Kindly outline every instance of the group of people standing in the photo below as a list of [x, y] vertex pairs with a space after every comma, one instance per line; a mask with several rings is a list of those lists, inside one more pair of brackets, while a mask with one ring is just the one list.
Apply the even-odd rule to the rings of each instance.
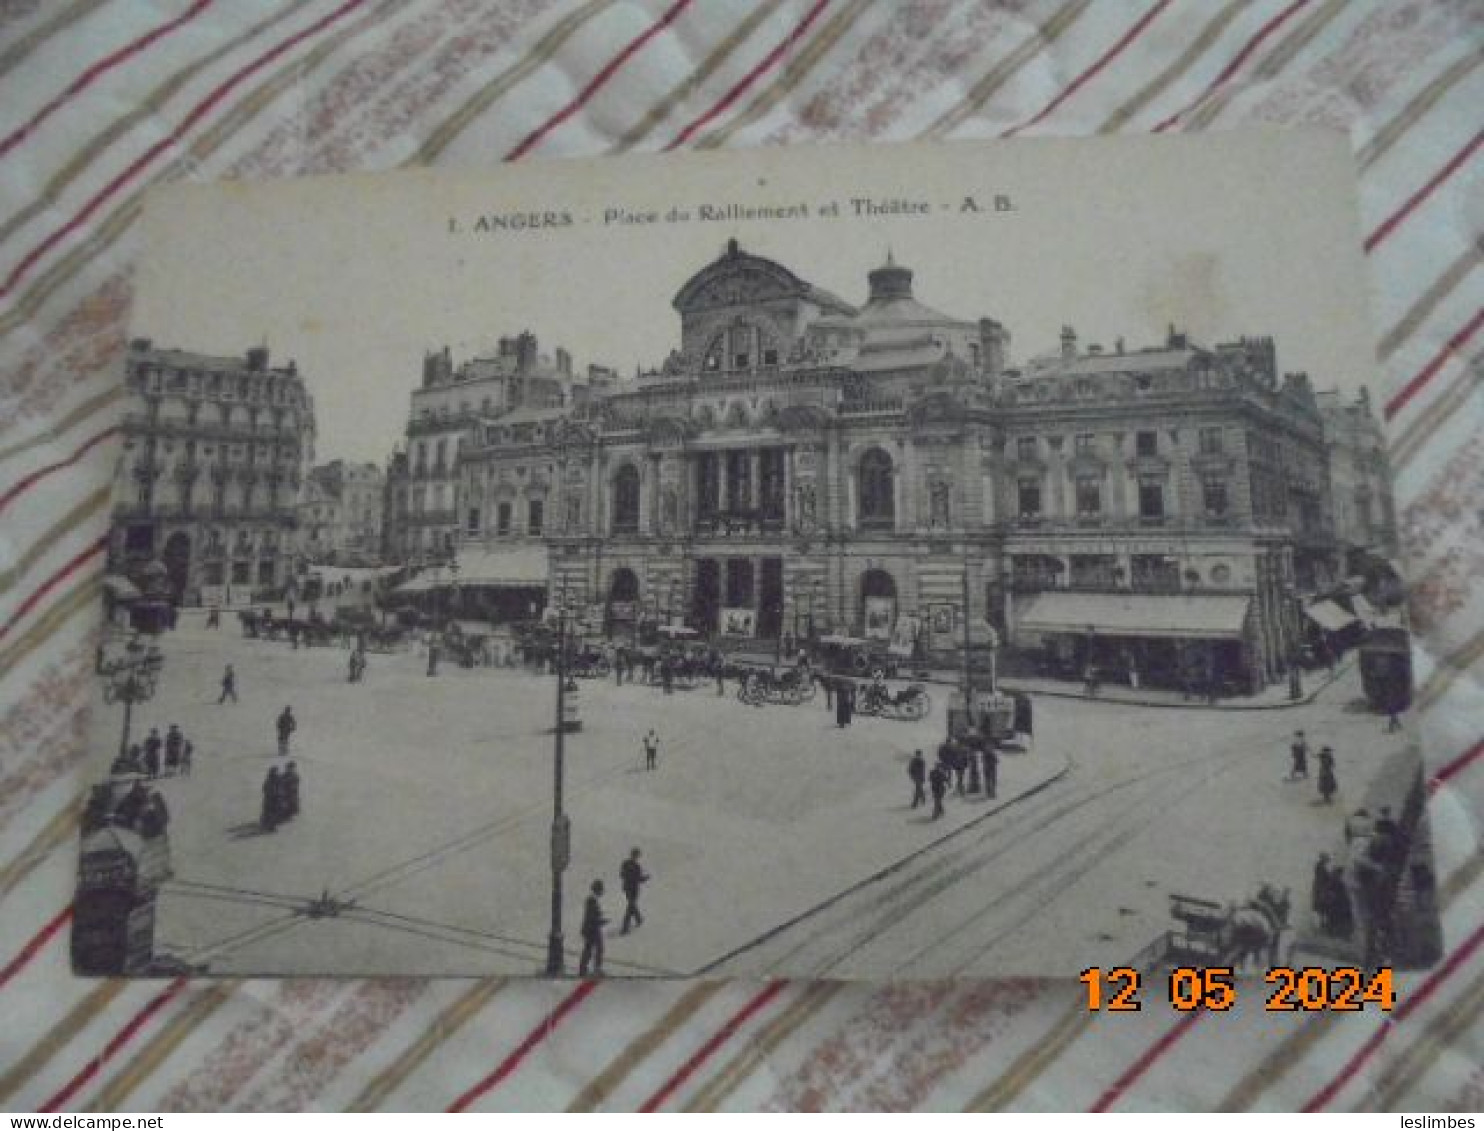
[[163, 739], [156, 728], [152, 728], [143, 742], [132, 744], [114, 760], [110, 770], [113, 775], [140, 774], [151, 780], [164, 776], [190, 776], [193, 759], [193, 744], [185, 738], [178, 725], [171, 722]]
[[300, 810], [300, 777], [294, 762], [290, 761], [282, 771], [276, 765], [270, 768], [262, 785], [262, 798], [260, 825], [264, 832], [273, 832], [281, 825], [296, 817]]
[[81, 820], [83, 835], [108, 826], [129, 829], [145, 839], [153, 839], [165, 835], [170, 819], [169, 809], [159, 791], [145, 787], [142, 781], [136, 779], [122, 797], [115, 800], [114, 787], [107, 782], [93, 786]]
[[[604, 914], [601, 901], [606, 889], [602, 879], [594, 879], [586, 899], [580, 931], [583, 941], [578, 973], [580, 977], [603, 975], [604, 943], [604, 929], [608, 922]], [[628, 934], [630, 930], [643, 924], [643, 916], [639, 908], [639, 898], [642, 885], [650, 880], [650, 876], [640, 863], [641, 851], [635, 846], [619, 866], [620, 885], [625, 897], [626, 905], [620, 929], [620, 934]]]
[[936, 820], [945, 814], [944, 802], [951, 784], [959, 798], [980, 791], [982, 766], [982, 787], [987, 800], [997, 797], [998, 771], [998, 755], [991, 744], [985, 743], [981, 747], [950, 737], [938, 749], [936, 761], [930, 771], [921, 749], [915, 750], [906, 770], [913, 789], [910, 809], [925, 805], [930, 791], [933, 803], [932, 819]]
[[[1318, 777], [1316, 782], [1321, 801], [1325, 804], [1331, 804], [1338, 788], [1335, 766], [1335, 756], [1331, 747], [1327, 745], [1321, 747], [1317, 754], [1319, 769]], [[1290, 748], [1291, 764], [1287, 781], [1309, 780], [1309, 746], [1304, 732], [1300, 730], [1295, 732]]]

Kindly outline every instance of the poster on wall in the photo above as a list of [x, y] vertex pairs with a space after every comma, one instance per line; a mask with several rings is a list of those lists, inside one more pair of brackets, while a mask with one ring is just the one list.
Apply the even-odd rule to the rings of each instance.
[[756, 611], [749, 608], [726, 608], [722, 610], [721, 629], [723, 635], [732, 636], [744, 636], [749, 637], [755, 634]]
[[891, 597], [866, 597], [864, 601], [864, 636], [869, 639], [891, 641], [895, 618], [896, 599]]
[[921, 618], [915, 615], [903, 615], [898, 618], [890, 639], [888, 650], [891, 654], [901, 657], [909, 657], [914, 654], [922, 623]]
[[955, 606], [947, 604], [933, 605], [930, 611], [930, 629], [935, 647], [943, 647], [947, 645], [953, 636], [955, 628]]

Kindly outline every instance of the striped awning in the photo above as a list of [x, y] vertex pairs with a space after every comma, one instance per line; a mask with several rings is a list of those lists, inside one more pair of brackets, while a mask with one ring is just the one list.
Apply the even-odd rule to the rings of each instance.
[[1094, 633], [1106, 636], [1199, 639], [1235, 639], [1242, 638], [1251, 601], [1247, 596], [1186, 594], [1182, 595], [1053, 592], [1039, 594], [1019, 602], [1018, 628], [1021, 632], [1076, 634]]

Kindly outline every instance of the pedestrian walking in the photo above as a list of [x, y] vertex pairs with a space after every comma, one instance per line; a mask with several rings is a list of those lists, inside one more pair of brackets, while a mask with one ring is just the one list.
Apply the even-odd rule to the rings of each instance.
[[227, 664], [221, 679], [221, 693], [218, 701], [218, 705], [222, 704], [230, 697], [234, 703], [238, 702], [236, 687], [236, 679], [234, 669], [231, 664]]
[[645, 770], [650, 771], [657, 769], [657, 757], [659, 745], [657, 737], [652, 728], [643, 739], [643, 746], [645, 757]]
[[163, 742], [156, 728], [152, 728], [143, 745], [143, 772], [150, 778], [158, 778], [160, 771]]
[[983, 771], [985, 794], [988, 799], [994, 799], [997, 795], [998, 756], [992, 745], [986, 744], [983, 753]]
[[1354, 932], [1354, 909], [1344, 872], [1339, 864], [1333, 864], [1330, 870], [1329, 898], [1331, 902], [1330, 907], [1330, 934], [1342, 939], [1350, 939]]
[[586, 899], [581, 927], [583, 946], [579, 964], [579, 977], [586, 977], [590, 971], [596, 976], [601, 976], [604, 951], [603, 927], [608, 923], [602, 912], [601, 899], [605, 889], [601, 880], [594, 880], [591, 885], [590, 893]]
[[920, 749], [915, 751], [908, 765], [908, 776], [913, 785], [913, 793], [910, 808], [915, 809], [926, 803], [925, 783], [927, 774], [926, 761]]
[[1295, 732], [1293, 741], [1290, 746], [1291, 760], [1291, 767], [1289, 780], [1307, 779], [1309, 775], [1308, 770], [1308, 747], [1304, 732], [1300, 730]]
[[934, 806], [932, 817], [935, 821], [945, 813], [943, 802], [947, 791], [949, 774], [941, 760], [933, 769], [929, 776], [929, 780]]
[[297, 816], [300, 810], [300, 778], [294, 762], [290, 760], [280, 779], [282, 821], [286, 822]]
[[297, 723], [292, 714], [291, 706], [286, 706], [278, 718], [276, 725], [278, 741], [278, 752], [281, 756], [289, 754], [290, 739], [297, 727]]
[[207, 629], [220, 629], [220, 612], [218, 608], [213, 607], [209, 612], [206, 624]]
[[950, 747], [950, 760], [948, 764], [954, 778], [956, 795], [960, 797], [965, 796], [965, 774], [967, 770], [970, 754], [967, 748], [960, 743], [955, 742]]
[[177, 724], [171, 723], [165, 736], [164, 765], [167, 773], [174, 774], [178, 769], [184, 741], [184, 737]]
[[620, 934], [627, 934], [631, 928], [631, 924], [636, 927], [643, 924], [643, 917], [638, 905], [641, 885], [650, 879], [650, 875], [645, 871], [640, 863], [640, 849], [634, 846], [628, 858], [620, 864], [620, 882], [627, 903], [621, 926]]
[[275, 832], [281, 816], [281, 774], [277, 766], [272, 766], [268, 772], [261, 787], [260, 827], [265, 832]]
[[834, 700], [835, 686], [833, 677], [825, 674], [818, 675], [818, 681], [824, 692], [826, 709], [830, 710], [835, 708]]
[[1333, 919], [1332, 878], [1329, 866], [1329, 855], [1320, 852], [1314, 865], [1312, 874], [1310, 900], [1311, 908], [1319, 922], [1321, 930], [1326, 934], [1333, 934]]
[[180, 758], [179, 770], [180, 776], [190, 776], [192, 771], [193, 755], [193, 743], [189, 740], [185, 740], [182, 746]]
[[430, 641], [428, 648], [428, 660], [426, 673], [428, 677], [432, 677], [436, 676], [439, 657], [439, 650], [436, 642]]
[[849, 725], [850, 719], [847, 685], [844, 680], [835, 688], [834, 701], [834, 706], [836, 718], [836, 724], [838, 728], [843, 728]]
[[1335, 760], [1332, 750], [1328, 745], [1320, 750], [1318, 757], [1320, 768], [1317, 781], [1318, 790], [1324, 804], [1331, 804], [1337, 788], [1337, 781], [1334, 768]]

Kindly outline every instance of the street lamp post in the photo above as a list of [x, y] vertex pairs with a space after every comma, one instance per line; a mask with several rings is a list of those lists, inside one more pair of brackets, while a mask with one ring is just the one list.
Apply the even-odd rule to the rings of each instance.
[[552, 879], [551, 892], [551, 917], [545, 973], [547, 977], [559, 977], [565, 973], [563, 927], [563, 875], [570, 861], [570, 822], [564, 812], [564, 740], [566, 729], [567, 651], [567, 600], [564, 586], [559, 609], [556, 673], [557, 689], [555, 708], [553, 782], [553, 820], [551, 830], [550, 862]]
[[114, 660], [104, 662], [99, 669], [106, 682], [104, 687], [105, 697], [109, 702], [118, 701], [124, 704], [124, 717], [119, 750], [120, 757], [125, 757], [128, 753], [133, 705], [153, 699], [164, 659], [155, 644], [146, 645], [136, 637], [127, 644], [125, 655]]

